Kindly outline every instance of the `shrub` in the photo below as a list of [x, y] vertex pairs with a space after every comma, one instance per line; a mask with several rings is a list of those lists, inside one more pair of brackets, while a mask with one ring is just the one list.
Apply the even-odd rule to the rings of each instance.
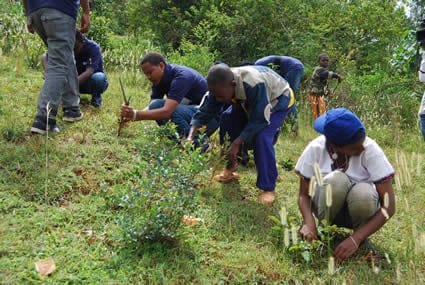
[[153, 142], [149, 145], [140, 145], [139, 161], [132, 172], [125, 175], [126, 183], [116, 186], [118, 193], [115, 197], [115, 202], [119, 209], [118, 221], [123, 231], [125, 240], [138, 245], [145, 242], [156, 241], [168, 241], [177, 239], [177, 232], [183, 216], [192, 213], [197, 206], [195, 177], [204, 169], [206, 157], [197, 151], [187, 152], [179, 150], [179, 146], [168, 137], [175, 137], [175, 130], [169, 127], [164, 128], [155, 128], [150, 130], [146, 127], [147, 141]]
[[192, 68], [198, 71], [206, 77], [209, 67], [215, 62], [216, 53], [210, 52], [209, 48], [204, 46], [193, 44], [187, 41], [183, 41], [179, 49], [172, 52], [167, 56], [167, 60], [172, 63], [184, 65]]
[[30, 34], [27, 30], [25, 16], [22, 14], [0, 14], [0, 49], [2, 53], [24, 58], [26, 64], [31, 67], [34, 68], [40, 65], [40, 57], [46, 47], [37, 35]]

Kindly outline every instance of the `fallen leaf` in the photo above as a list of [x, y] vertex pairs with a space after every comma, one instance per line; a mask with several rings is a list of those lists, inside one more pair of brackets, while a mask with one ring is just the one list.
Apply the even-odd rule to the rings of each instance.
[[93, 236], [95, 233], [95, 231], [91, 230], [86, 230], [82, 231], [83, 234], [87, 236]]
[[56, 270], [56, 266], [52, 257], [51, 257], [35, 262], [35, 266], [36, 270], [40, 275], [47, 276], [51, 274]]
[[200, 218], [196, 218], [192, 216], [189, 216], [185, 215], [184, 217], [183, 215], [182, 222], [190, 226], [193, 226], [198, 224], [204, 221]]

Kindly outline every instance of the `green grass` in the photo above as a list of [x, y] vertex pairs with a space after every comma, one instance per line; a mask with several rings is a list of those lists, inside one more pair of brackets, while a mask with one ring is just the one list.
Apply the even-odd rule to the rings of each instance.
[[[369, 135], [380, 143], [401, 177], [401, 189], [396, 188], [397, 214], [370, 240], [383, 255], [387, 253], [391, 264], [384, 258], [379, 262], [380, 270], [378, 274], [373, 273], [368, 262], [358, 255], [337, 267], [337, 272], [332, 276], [328, 275], [328, 257], [316, 254], [312, 265], [307, 264], [299, 257], [285, 251], [280, 239], [271, 229], [273, 225], [268, 216], [277, 215], [280, 208], [285, 205], [289, 215], [300, 221], [297, 205], [298, 177], [280, 166], [280, 178], [277, 188], [278, 200], [272, 208], [267, 208], [255, 202], [259, 193], [255, 188], [256, 173], [252, 163], [240, 169], [241, 177], [240, 182], [223, 185], [210, 181], [211, 174], [208, 170], [198, 175], [200, 198], [196, 215], [205, 220], [201, 225], [193, 227], [182, 226], [179, 232], [180, 239], [175, 243], [146, 243], [138, 248], [124, 242], [121, 229], [116, 222], [117, 211], [109, 200], [116, 192], [114, 185], [125, 183], [126, 176], [138, 162], [140, 147], [153, 144], [143, 136], [147, 129], [156, 127], [154, 122], [137, 122], [124, 129], [122, 137], [116, 137], [118, 112], [122, 100], [118, 82], [119, 75], [124, 78], [127, 93], [132, 95], [132, 105], [142, 109], [148, 101], [149, 85], [141, 74], [113, 73], [109, 75], [110, 87], [104, 96], [104, 106], [99, 110], [92, 109], [85, 99], [81, 107], [85, 117], [83, 121], [70, 124], [57, 120], [63, 130], [46, 141], [44, 136], [30, 136], [29, 131], [36, 109], [36, 103], [42, 80], [41, 71], [27, 70], [14, 59], [0, 57], [0, 133], [0, 284], [190, 284], [271, 284], [275, 283], [306, 284], [423, 284], [425, 280], [425, 246], [419, 242], [425, 232], [424, 203], [425, 167], [424, 146], [417, 129], [405, 130], [383, 126], [368, 130]], [[278, 162], [296, 161], [307, 143], [317, 135], [312, 129], [307, 102], [301, 102], [300, 131], [298, 137], [282, 134], [276, 146]], [[52, 256], [58, 269], [50, 276], [44, 278], [35, 272], [34, 262]], [[45, 196], [45, 149], [46, 145], [48, 150], [48, 182]], [[397, 164], [396, 152], [405, 154], [407, 169]], [[413, 153], [420, 153], [423, 158], [418, 167], [417, 156]], [[412, 180], [405, 179], [409, 173]]]

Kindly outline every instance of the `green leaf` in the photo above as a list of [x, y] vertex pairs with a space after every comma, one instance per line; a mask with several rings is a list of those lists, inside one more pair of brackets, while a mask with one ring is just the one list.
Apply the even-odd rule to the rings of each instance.
[[279, 219], [273, 216], [268, 216], [269, 219], [275, 223], [275, 224], [280, 225], [281, 223]]

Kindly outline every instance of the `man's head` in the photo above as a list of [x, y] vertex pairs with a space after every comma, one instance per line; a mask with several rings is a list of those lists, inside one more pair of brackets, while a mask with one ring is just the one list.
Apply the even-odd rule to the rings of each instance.
[[324, 54], [320, 54], [318, 58], [319, 65], [322, 67], [327, 68], [329, 64], [329, 58], [328, 54], [322, 53]]
[[78, 30], [76, 30], [75, 37], [74, 52], [75, 54], [79, 54], [81, 50], [85, 43], [86, 39], [86, 37]]
[[325, 114], [317, 118], [314, 123], [314, 129], [325, 136], [328, 142], [330, 142], [333, 148], [344, 154], [352, 156], [360, 155], [360, 153], [364, 150], [363, 143], [366, 135], [364, 126], [360, 119], [352, 112], [344, 108], [331, 109]]
[[217, 102], [231, 102], [232, 98], [234, 97], [236, 84], [233, 73], [230, 68], [226, 65], [222, 64], [216, 64], [209, 69], [208, 74], [206, 78], [208, 86], [208, 91], [215, 96]]
[[143, 71], [145, 75], [153, 84], [158, 85], [160, 82], [163, 76], [165, 69], [165, 63], [166, 63], [164, 58], [160, 53], [154, 52], [149, 52], [142, 58], [140, 63], [142, 71]]

